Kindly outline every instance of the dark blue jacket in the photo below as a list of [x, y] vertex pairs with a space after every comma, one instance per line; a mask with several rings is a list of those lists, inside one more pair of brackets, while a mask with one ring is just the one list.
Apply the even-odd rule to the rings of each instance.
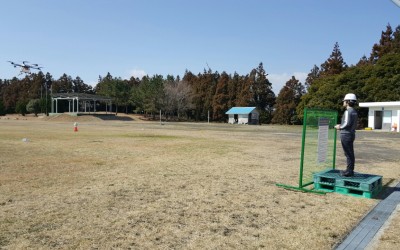
[[357, 127], [358, 115], [356, 110], [352, 107], [348, 107], [344, 113], [340, 126], [340, 130], [342, 134], [346, 134], [348, 133], [355, 134], [355, 131]]

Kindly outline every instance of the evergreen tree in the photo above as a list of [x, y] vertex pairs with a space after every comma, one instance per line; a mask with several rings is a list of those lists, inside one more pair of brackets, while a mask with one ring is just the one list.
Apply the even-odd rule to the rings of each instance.
[[19, 80], [15, 77], [10, 80], [5, 80], [4, 82], [4, 86], [2, 89], [3, 104], [5, 108], [7, 113], [10, 113], [15, 112], [16, 106], [16, 104], [19, 98], [18, 94]]
[[392, 34], [393, 32], [391, 27], [389, 23], [386, 28], [386, 31], [382, 31], [381, 36], [379, 43], [380, 44], [374, 44], [373, 48], [371, 53], [370, 60], [374, 65], [380, 57], [381, 58], [384, 55], [392, 51], [392, 39], [393, 41]]
[[301, 122], [298, 115], [297, 116], [296, 108], [300, 102], [301, 98], [305, 92], [304, 86], [293, 76], [290, 80], [286, 82], [285, 86], [282, 88], [276, 100], [275, 110], [273, 114], [272, 123], [285, 124], [300, 124]]
[[140, 104], [139, 104], [143, 111], [147, 114], [151, 114], [154, 119], [157, 112], [163, 108], [162, 103], [164, 96], [164, 87], [163, 83], [164, 81], [162, 75], [154, 75], [151, 79], [147, 76], [143, 77], [140, 86], [137, 96], [138, 100], [140, 100]]
[[230, 108], [236, 106], [237, 95], [237, 91], [239, 84], [241, 76], [239, 76], [239, 74], [235, 72], [233, 76], [234, 77], [229, 77], [228, 85], [227, 88], [228, 96], [228, 100], [227, 107]]
[[[325, 62], [321, 64], [321, 70], [317, 71], [316, 66], [314, 68], [308, 76], [313, 76], [309, 79], [307, 81], [311, 80], [311, 84], [307, 82], [307, 94], [303, 95], [301, 100], [296, 109], [299, 119], [302, 119], [304, 107], [329, 107], [329, 103], [322, 101], [324, 100], [321, 96], [321, 90], [323, 93], [327, 90], [329, 91], [333, 91], [337, 88], [333, 88], [330, 85], [331, 81], [335, 79], [335, 76], [337, 76], [349, 68], [344, 61], [337, 41], [334, 46], [333, 50], [329, 58]], [[318, 77], [314, 77], [313, 72], [317, 72]], [[322, 88], [322, 90], [319, 89]]]
[[6, 112], [3, 102], [3, 94], [6, 87], [6, 83], [5, 82], [7, 81], [3, 81], [1, 78], [0, 81], [0, 116], [2, 116], [6, 114]]
[[335, 75], [339, 74], [344, 71], [347, 67], [346, 63], [345, 63], [340, 50], [338, 42], [336, 42], [334, 46], [333, 50], [329, 58], [322, 64], [321, 65], [321, 73], [320, 71], [321, 76], [325, 77], [326, 76]]
[[113, 90], [113, 95], [110, 97], [113, 97], [113, 102], [115, 103], [116, 107], [116, 114], [117, 116], [118, 108], [119, 106], [123, 106], [125, 108], [125, 112], [127, 115], [128, 111], [128, 107], [130, 103], [130, 99], [131, 87], [128, 83], [129, 82], [121, 79], [122, 78], [118, 78], [113, 80], [113, 86], [112, 84]]
[[40, 71], [36, 74], [36, 73], [31, 74], [30, 78], [30, 80], [31, 78], [29, 92], [33, 94], [29, 97], [32, 99], [37, 99], [42, 98], [45, 93], [44, 92], [45, 82], [45, 78], [44, 74]]
[[360, 88], [360, 93], [363, 93], [363, 100], [369, 102], [379, 102], [399, 100], [400, 98], [400, 53], [396, 54], [393, 53], [382, 56], [373, 67], [365, 68], [364, 70], [365, 80], [363, 81], [365, 86], [361, 90]]
[[206, 120], [209, 112], [211, 112], [210, 116], [212, 117], [213, 107], [212, 109], [213, 97], [214, 93], [215, 95], [216, 86], [219, 76], [218, 72], [213, 73], [210, 68], [207, 72], [205, 69], [203, 74], [198, 74], [197, 78], [192, 83], [193, 96], [194, 114], [196, 120]]
[[189, 72], [186, 68], [186, 70], [182, 79], [182, 80], [186, 82], [190, 85], [193, 86], [197, 80], [197, 76], [195, 75], [190, 71]]
[[0, 79], [0, 116], [2, 116], [6, 114], [6, 110], [3, 102], [4, 89], [5, 90], [7, 86], [6, 84], [6, 80], [2, 81], [4, 80]]
[[320, 69], [315, 64], [312, 70], [311, 68], [311, 70], [306, 79], [305, 84], [306, 89], [308, 90], [314, 81], [314, 80], [319, 78], [320, 74]]
[[252, 86], [251, 81], [249, 75], [247, 75], [243, 77], [239, 77], [237, 87], [237, 92], [236, 97], [237, 95], [236, 102], [236, 106], [243, 107], [249, 106], [252, 101], [252, 94], [251, 90], [252, 90], [251, 84]]
[[116, 105], [115, 113], [117, 116], [119, 107], [123, 106], [125, 107], [125, 111], [127, 114], [127, 109], [131, 99], [131, 88], [128, 81], [125, 81], [120, 78], [115, 78], [108, 72], [106, 76], [103, 79], [100, 75], [99, 82], [96, 86], [96, 94], [112, 98], [112, 103]]
[[95, 93], [99, 95], [107, 96], [111, 96], [112, 92], [112, 86], [113, 76], [108, 72], [106, 76], [104, 78], [100, 76], [99, 77], [98, 83], [95, 88]]
[[23, 116], [25, 116], [27, 112], [26, 108], [27, 104], [27, 101], [23, 99], [19, 100], [18, 100], [16, 104], [15, 112], [22, 115]]
[[45, 78], [45, 92], [47, 89], [48, 93], [52, 93], [52, 85], [54, 81], [53, 77], [52, 76], [49, 72], [47, 72]]
[[272, 85], [267, 78], [267, 74], [263, 67], [263, 63], [260, 63], [256, 69], [250, 73], [250, 79], [254, 78], [254, 82], [251, 88], [253, 95], [253, 102], [256, 107], [260, 112], [260, 122], [267, 123], [271, 121], [272, 117], [273, 107], [275, 103], [276, 96], [272, 90]]
[[149, 77], [147, 76], [142, 77], [142, 78], [138, 84], [134, 85], [131, 89], [130, 98], [130, 102], [135, 108], [135, 112], [139, 113], [144, 114], [144, 94], [143, 85], [149, 81]]
[[73, 93], [73, 82], [72, 77], [64, 73], [61, 77], [52, 84], [52, 93]]
[[195, 76], [190, 72], [186, 72], [184, 78], [182, 78], [190, 84], [193, 91], [193, 99], [192, 97], [193, 105], [193, 114], [196, 121], [200, 119], [201, 113], [203, 109], [203, 104], [204, 106], [203, 99], [204, 101], [206, 95], [205, 92], [205, 88], [206, 84], [203, 79], [204, 78], [202, 74], [197, 74], [199, 75]]
[[208, 116], [208, 113], [212, 118], [213, 116], [213, 109], [212, 104], [213, 106], [213, 100], [216, 90], [217, 83], [220, 77], [220, 75], [218, 71], [217, 71], [213, 73], [210, 68], [209, 71], [205, 74], [203, 79], [205, 84], [206, 84], [205, 93], [206, 93], [206, 97], [204, 101], [204, 105], [201, 114], [202, 120], [206, 120]]
[[42, 100], [42, 110], [45, 111], [46, 115], [51, 111], [51, 101], [52, 85], [54, 80], [52, 76], [48, 71], [45, 76], [44, 97], [45, 96], [44, 100]]
[[92, 86], [85, 84], [83, 80], [78, 76], [72, 81], [73, 87], [73, 92], [77, 93], [81, 93], [92, 94], [94, 93], [92, 87]]
[[6, 113], [6, 112], [2, 99], [0, 99], [0, 116], [4, 116]]
[[393, 53], [400, 53], [400, 26], [397, 26], [394, 32], [393, 33], [392, 47]]
[[366, 56], [364, 55], [359, 61], [356, 65], [357, 66], [361, 66], [370, 64], [370, 62]]
[[[43, 113], [45, 109], [45, 106], [40, 106], [41, 102], [44, 102], [46, 95], [45, 88], [45, 84], [46, 80], [44, 75], [42, 71], [39, 71], [36, 75], [36, 73], [31, 74], [28, 78], [23, 80], [28, 81], [30, 86], [28, 92], [29, 93], [28, 98], [28, 105], [30, 105], [30, 109], [27, 108], [27, 111], [31, 113], [35, 113], [35, 116], [37, 116], [37, 113], [41, 112]], [[39, 110], [35, 109], [37, 108], [37, 103], [39, 107]], [[32, 100], [38, 100], [34, 102], [34, 106]]]
[[19, 98], [17, 98], [24, 101], [22, 102], [26, 102], [25, 105], [30, 99], [35, 98], [36, 98], [37, 94], [37, 93], [35, 85], [32, 89], [32, 80], [30, 75], [26, 75], [25, 77], [20, 80], [19, 81], [19, 87], [18, 92]]
[[137, 112], [141, 111], [139, 106], [138, 103], [139, 103], [138, 100], [134, 99], [138, 96], [139, 87], [141, 83], [141, 82], [139, 79], [132, 76], [128, 81], [129, 89], [130, 87], [129, 100], [129, 104], [133, 106], [133, 111]]
[[225, 113], [228, 109], [228, 99], [229, 101], [228, 88], [229, 78], [230, 78], [226, 72], [222, 72], [221, 76], [219, 77], [217, 85], [215, 94], [213, 97], [213, 101], [212, 105], [213, 109], [213, 119], [216, 120], [220, 121], [224, 119], [225, 115]]
[[3, 103], [5, 107], [7, 113], [11, 113], [16, 112], [22, 114], [26, 114], [26, 109], [25, 107], [27, 103], [31, 98], [35, 98], [37, 95], [36, 91], [31, 91], [31, 85], [32, 81], [28, 76], [23, 77], [25, 78], [19, 79], [15, 77], [7, 82], [5, 87], [3, 87]]

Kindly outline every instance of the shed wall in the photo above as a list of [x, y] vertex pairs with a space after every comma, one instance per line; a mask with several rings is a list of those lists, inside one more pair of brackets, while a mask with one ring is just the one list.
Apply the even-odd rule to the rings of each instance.
[[248, 115], [246, 114], [239, 114], [238, 117], [238, 124], [248, 124]]
[[[391, 131], [392, 128], [394, 124], [397, 124], [397, 132], [399, 132], [400, 110], [398, 107], [392, 107], [388, 106], [386, 107], [369, 107], [368, 120], [368, 127], [372, 128], [373, 129], [381, 129], [387, 131]], [[381, 113], [382, 118], [376, 115], [381, 112]], [[380, 125], [381, 123], [381, 128], [377, 127], [377, 125]]]
[[229, 114], [228, 117], [229, 115], [228, 123], [230, 124], [234, 124], [235, 123], [234, 114]]

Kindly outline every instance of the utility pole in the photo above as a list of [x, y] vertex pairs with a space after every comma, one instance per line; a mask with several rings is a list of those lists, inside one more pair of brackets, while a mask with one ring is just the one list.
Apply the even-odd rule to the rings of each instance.
[[46, 116], [48, 116], [48, 97], [47, 93], [48, 91], [47, 90], [48, 86], [48, 82], [47, 78], [45, 82], [46, 86], [45, 85], [46, 93], [46, 109], [45, 107], [46, 111]]

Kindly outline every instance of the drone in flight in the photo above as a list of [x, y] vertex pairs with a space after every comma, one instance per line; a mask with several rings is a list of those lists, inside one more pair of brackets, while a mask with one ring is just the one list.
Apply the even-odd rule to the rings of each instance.
[[31, 64], [27, 61], [23, 61], [22, 64], [16, 63], [11, 61], [7, 61], [9, 62], [15, 67], [13, 68], [20, 67], [20, 72], [19, 76], [20, 75], [24, 73], [27, 74], [31, 74], [31, 69], [41, 70], [42, 66], [40, 66], [37, 64]]

